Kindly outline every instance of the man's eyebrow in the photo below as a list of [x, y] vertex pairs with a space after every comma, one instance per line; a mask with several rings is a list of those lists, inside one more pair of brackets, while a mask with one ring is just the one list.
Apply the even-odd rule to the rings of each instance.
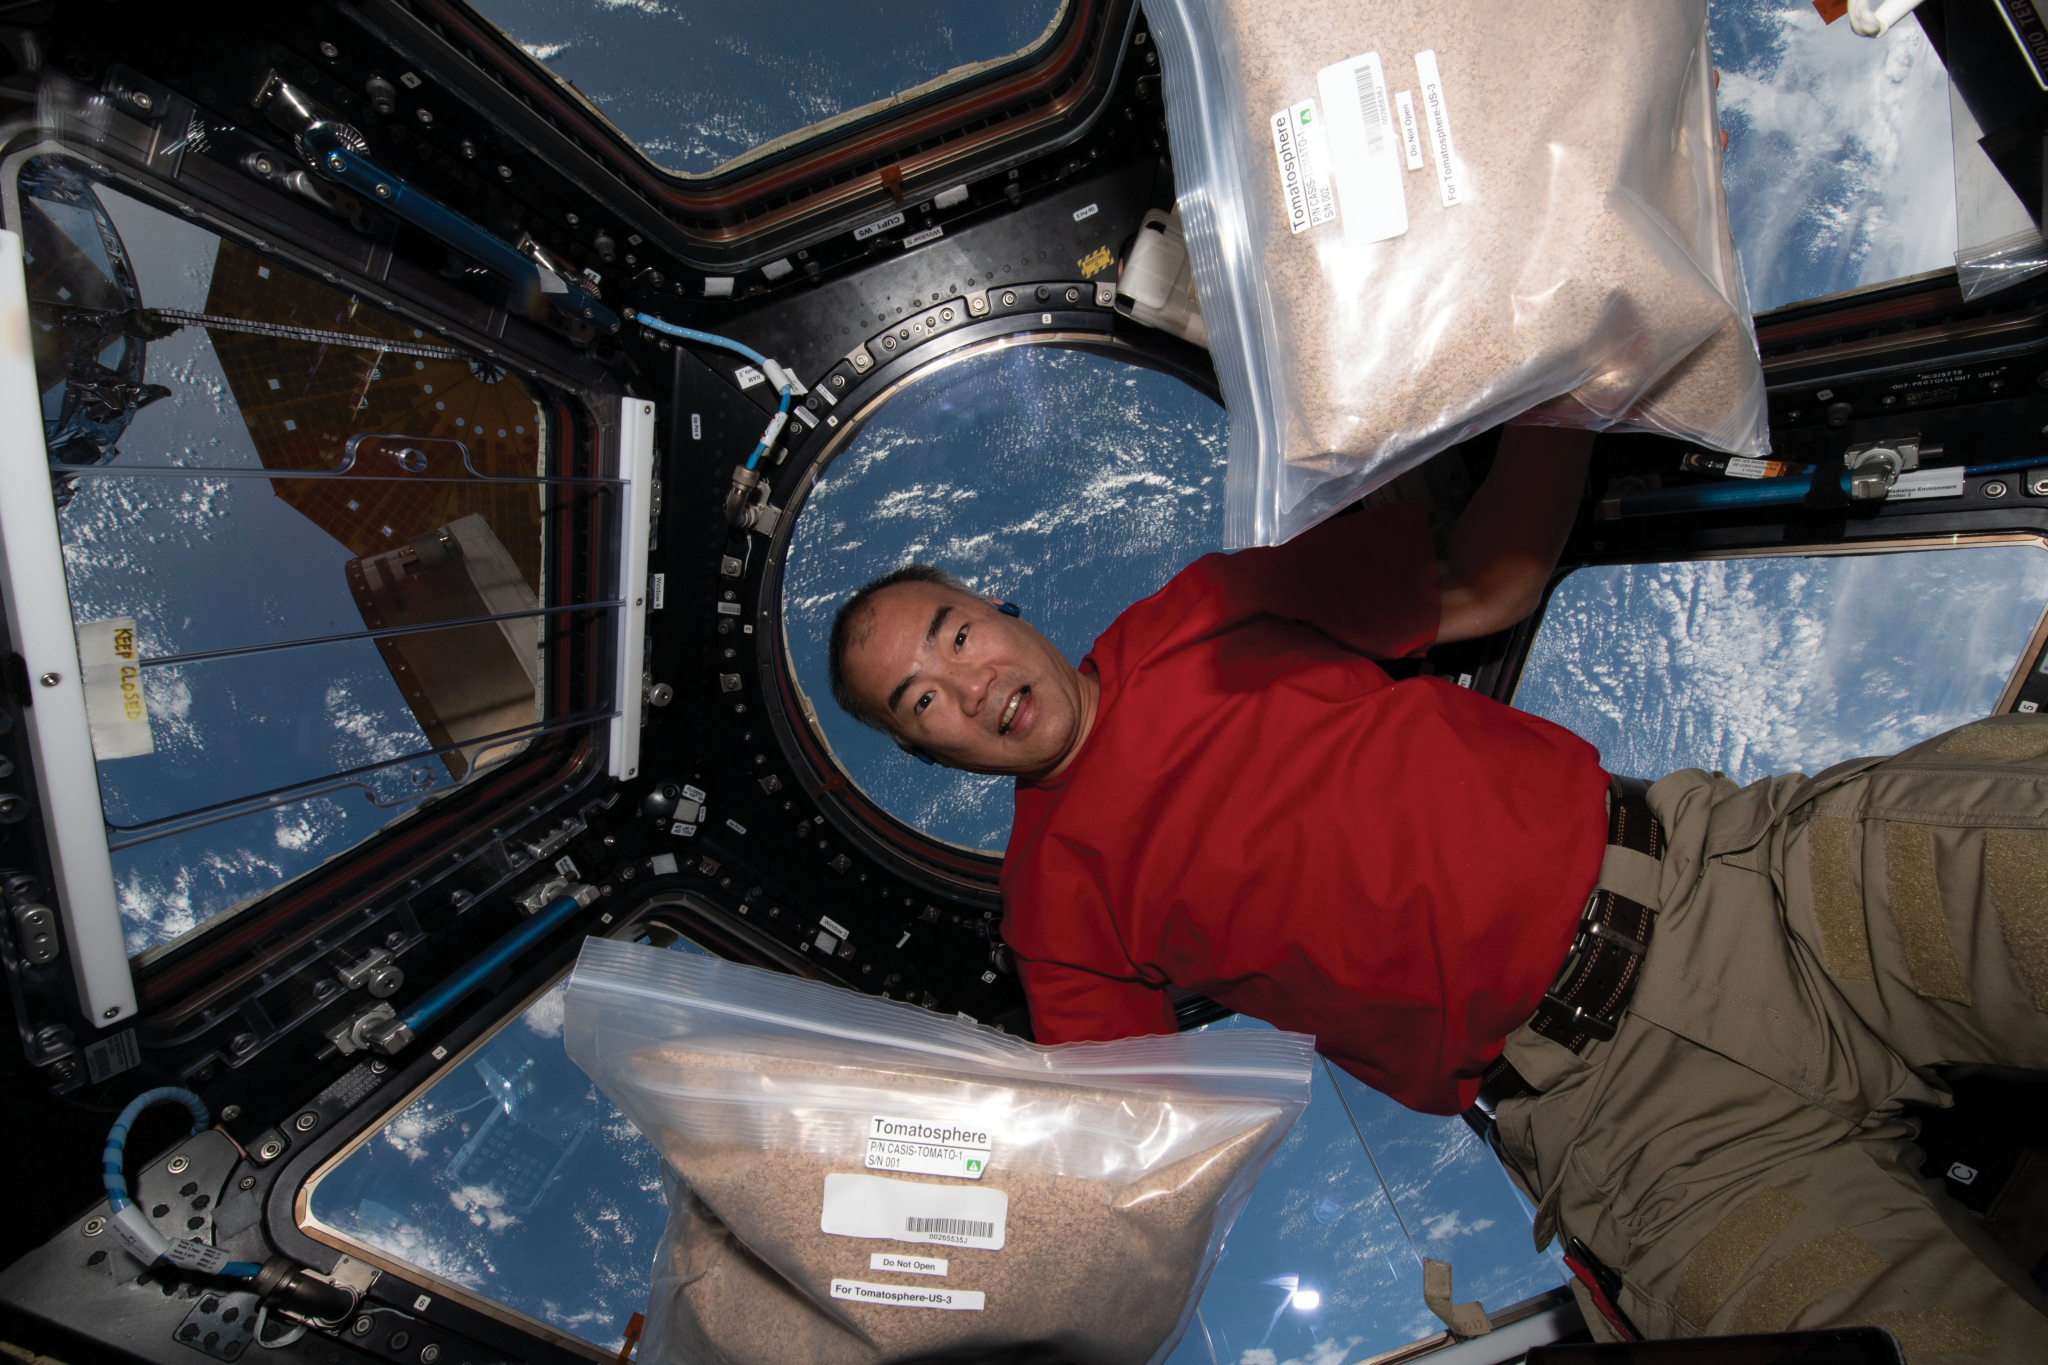
[[[925, 643], [928, 647], [937, 635], [946, 618], [955, 608], [948, 602], [939, 606], [932, 619], [925, 636]], [[893, 690], [888, 699], [888, 709], [893, 713], [914, 679], [915, 675], [905, 677]]]

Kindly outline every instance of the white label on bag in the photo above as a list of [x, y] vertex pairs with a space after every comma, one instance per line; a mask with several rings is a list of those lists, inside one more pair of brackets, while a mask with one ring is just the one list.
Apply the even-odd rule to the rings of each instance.
[[979, 1179], [989, 1164], [992, 1146], [988, 1131], [948, 1124], [876, 1116], [871, 1119], [865, 1162], [867, 1169]]
[[1344, 217], [1347, 240], [1370, 243], [1401, 235], [1408, 229], [1399, 142], [1379, 55], [1371, 52], [1321, 69], [1317, 78], [1324, 109], [1329, 156]]
[[948, 1274], [949, 1263], [946, 1259], [902, 1254], [882, 1253], [871, 1254], [870, 1270], [944, 1277]]
[[831, 1282], [831, 1298], [884, 1305], [954, 1310], [983, 1311], [985, 1296], [983, 1291], [959, 1291], [939, 1287], [927, 1288], [885, 1285], [835, 1278]]
[[1283, 197], [1291, 232], [1297, 234], [1337, 218], [1337, 204], [1329, 167], [1329, 154], [1322, 126], [1313, 99], [1274, 113], [1271, 122]]
[[1767, 476], [1770, 470], [1768, 462], [1747, 457], [1729, 457], [1725, 472], [1730, 477], [1750, 479], [1761, 479]]
[[1401, 90], [1395, 97], [1397, 113], [1403, 140], [1406, 168], [1411, 171], [1424, 168], [1424, 158], [1419, 125], [1411, 90]]
[[1462, 202], [1462, 180], [1452, 138], [1448, 112], [1436, 54], [1432, 49], [1416, 53], [1415, 57], [1426, 129], [1426, 136], [1434, 156], [1442, 202], [1446, 208]]
[[1006, 1192], [976, 1187], [926, 1185], [862, 1175], [834, 1174], [826, 1176], [820, 1230], [829, 1235], [1000, 1250], [1004, 1246], [1008, 1201]]

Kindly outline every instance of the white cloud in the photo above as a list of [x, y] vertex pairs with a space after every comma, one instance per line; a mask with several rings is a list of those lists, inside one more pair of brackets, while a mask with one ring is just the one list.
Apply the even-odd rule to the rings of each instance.
[[520, 47], [531, 57], [544, 62], [552, 59], [572, 45], [566, 42], [558, 43], [521, 43]]
[[491, 1185], [477, 1186], [464, 1186], [449, 1193], [449, 1200], [455, 1208], [467, 1214], [474, 1225], [487, 1227], [493, 1233], [520, 1222], [517, 1217], [503, 1210], [505, 1195]]
[[1956, 231], [1946, 71], [1917, 23], [1901, 23], [1881, 40], [1862, 39], [1844, 23], [1824, 26], [1810, 4], [1719, 5], [1714, 13], [1723, 71], [1718, 100], [1732, 138], [1725, 165], [1731, 212], [1756, 309], [1952, 264]]
[[1449, 1213], [1428, 1220], [1424, 1225], [1428, 1239], [1433, 1241], [1444, 1240], [1457, 1236], [1469, 1236], [1487, 1230], [1496, 1224], [1494, 1219], [1482, 1217], [1468, 1223], [1462, 1219], [1458, 1210], [1454, 1210]]

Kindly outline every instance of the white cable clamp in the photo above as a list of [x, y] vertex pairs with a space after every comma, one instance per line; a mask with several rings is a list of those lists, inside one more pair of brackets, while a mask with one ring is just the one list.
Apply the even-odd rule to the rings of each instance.
[[765, 447], [772, 447], [781, 435], [788, 422], [788, 412], [778, 411], [768, 425], [761, 438], [760, 444]]

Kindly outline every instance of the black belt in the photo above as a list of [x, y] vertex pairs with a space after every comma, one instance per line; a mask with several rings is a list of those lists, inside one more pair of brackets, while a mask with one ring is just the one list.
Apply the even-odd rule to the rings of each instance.
[[[1598, 890], [1589, 898], [1564, 964], [1527, 1025], [1536, 1032], [1577, 1053], [1594, 1040], [1612, 1039], [1637, 982], [1654, 922], [1654, 911], [1613, 891]], [[1661, 860], [1665, 834], [1644, 799], [1648, 784], [1640, 779], [1612, 778], [1608, 842]], [[1475, 1129], [1486, 1135], [1498, 1104], [1539, 1093], [1502, 1054], [1483, 1072], [1477, 1100], [1464, 1116]]]

